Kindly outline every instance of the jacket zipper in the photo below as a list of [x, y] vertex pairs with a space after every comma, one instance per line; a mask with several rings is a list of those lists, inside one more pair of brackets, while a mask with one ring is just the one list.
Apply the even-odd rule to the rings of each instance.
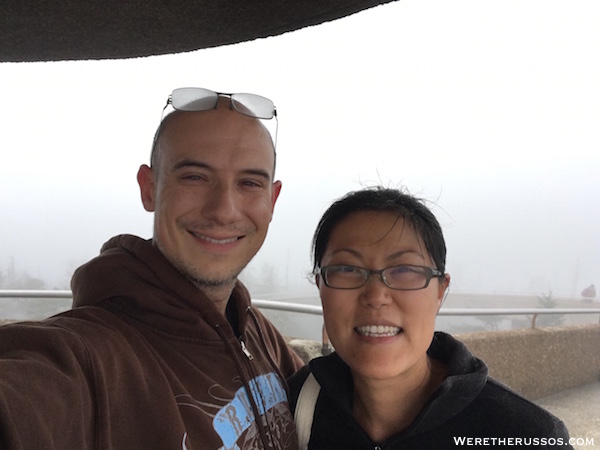
[[[242, 360], [239, 359], [239, 354], [235, 355], [238, 352], [234, 352], [233, 356], [241, 376], [243, 384], [249, 398], [250, 403], [252, 407], [252, 412], [255, 418], [255, 424], [257, 428], [263, 448], [272, 448], [272, 438], [270, 438], [270, 430], [262, 423], [257, 401], [260, 399], [255, 398], [249, 382], [254, 379], [255, 374], [250, 363], [244, 364]], [[238, 339], [242, 353], [247, 357], [248, 361], [255, 359], [246, 346], [242, 335]], [[226, 343], [228, 340], [224, 330], [217, 325], [216, 327], [217, 331]]]
[[239, 340], [241, 347], [241, 348], [243, 352], [249, 360], [253, 360], [253, 357], [249, 350], [247, 348], [242, 338], [240, 336]]

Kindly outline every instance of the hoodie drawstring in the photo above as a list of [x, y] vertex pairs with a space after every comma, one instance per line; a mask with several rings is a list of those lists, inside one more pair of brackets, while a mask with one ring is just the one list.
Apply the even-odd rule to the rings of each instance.
[[251, 318], [256, 326], [261, 343], [267, 355], [268, 361], [272, 368], [277, 374], [281, 380], [285, 390], [286, 390], [286, 394], [289, 400], [289, 393], [285, 377], [276, 363], [266, 343], [265, 337], [259, 322], [251, 307], [247, 307], [246, 312]]
[[[269, 448], [274, 446], [269, 444], [273, 442], [270, 426], [266, 431], [262, 421], [253, 393], [255, 390], [260, 396], [260, 389], [252, 390], [247, 380], [254, 378], [248, 373], [239, 357], [239, 353], [229, 344], [229, 339], [226, 333], [219, 324], [215, 324], [215, 329], [231, 352], [238, 371], [241, 375], [241, 379], [244, 387], [247, 393], [249, 402], [251, 405], [255, 420], [255, 424], [258, 430], [265, 448]], [[239, 341], [243, 343], [242, 337]], [[261, 398], [262, 403], [264, 403]]]
[[[255, 325], [258, 332], [259, 338], [265, 352], [266, 352], [269, 363], [281, 381], [281, 383], [286, 393], [286, 396], [289, 401], [290, 394], [286, 380], [281, 370], [275, 361], [266, 343], [265, 337], [259, 322], [251, 307], [247, 307], [246, 312], [251, 318]], [[267, 418], [267, 423], [269, 428], [271, 436], [274, 430], [271, 428], [271, 424]]]

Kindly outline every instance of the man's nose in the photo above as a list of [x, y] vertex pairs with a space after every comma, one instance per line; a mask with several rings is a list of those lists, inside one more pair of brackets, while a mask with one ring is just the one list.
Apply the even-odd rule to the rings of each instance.
[[202, 215], [220, 225], [225, 225], [234, 222], [240, 218], [240, 201], [233, 187], [221, 184], [214, 187], [214, 188], [210, 193], [209, 197], [204, 206]]
[[391, 294], [392, 290], [384, 284], [380, 274], [372, 274], [367, 282], [361, 289], [360, 300], [364, 305], [377, 309], [383, 306], [391, 303], [392, 299]]

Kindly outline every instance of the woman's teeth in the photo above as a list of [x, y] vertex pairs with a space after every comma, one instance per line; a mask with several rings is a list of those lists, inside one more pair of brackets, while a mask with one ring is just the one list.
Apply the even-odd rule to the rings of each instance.
[[387, 326], [377, 326], [373, 325], [371, 326], [366, 326], [356, 327], [355, 330], [357, 333], [363, 336], [374, 337], [386, 337], [398, 335], [403, 330], [399, 327]]

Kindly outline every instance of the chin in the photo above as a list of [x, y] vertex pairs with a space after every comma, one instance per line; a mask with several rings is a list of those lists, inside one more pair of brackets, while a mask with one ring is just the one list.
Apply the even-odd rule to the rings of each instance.
[[236, 282], [239, 274], [239, 271], [223, 272], [215, 272], [211, 273], [208, 271], [196, 270], [191, 273], [188, 273], [188, 277], [194, 281], [198, 286], [215, 287], [222, 287], [230, 285]]
[[383, 354], [379, 352], [373, 352], [372, 354], [363, 356], [355, 356], [350, 359], [344, 359], [351, 368], [353, 373], [364, 378], [378, 380], [389, 379], [398, 376], [407, 371], [412, 363], [406, 354], [399, 354], [389, 350]]
[[398, 376], [402, 374], [402, 370], [398, 368], [390, 367], [380, 367], [376, 368], [372, 366], [366, 367], [353, 367], [352, 369], [353, 377], [356, 378], [366, 379], [380, 381], [391, 379]]
[[186, 261], [176, 260], [171, 262], [184, 276], [198, 286], [215, 287], [219, 287], [228, 285], [237, 281], [237, 278], [241, 270], [229, 268], [224, 268], [220, 270], [215, 270], [214, 264], [208, 267], [203, 267], [207, 261], [203, 261], [204, 264], [194, 264], [193, 261]]

